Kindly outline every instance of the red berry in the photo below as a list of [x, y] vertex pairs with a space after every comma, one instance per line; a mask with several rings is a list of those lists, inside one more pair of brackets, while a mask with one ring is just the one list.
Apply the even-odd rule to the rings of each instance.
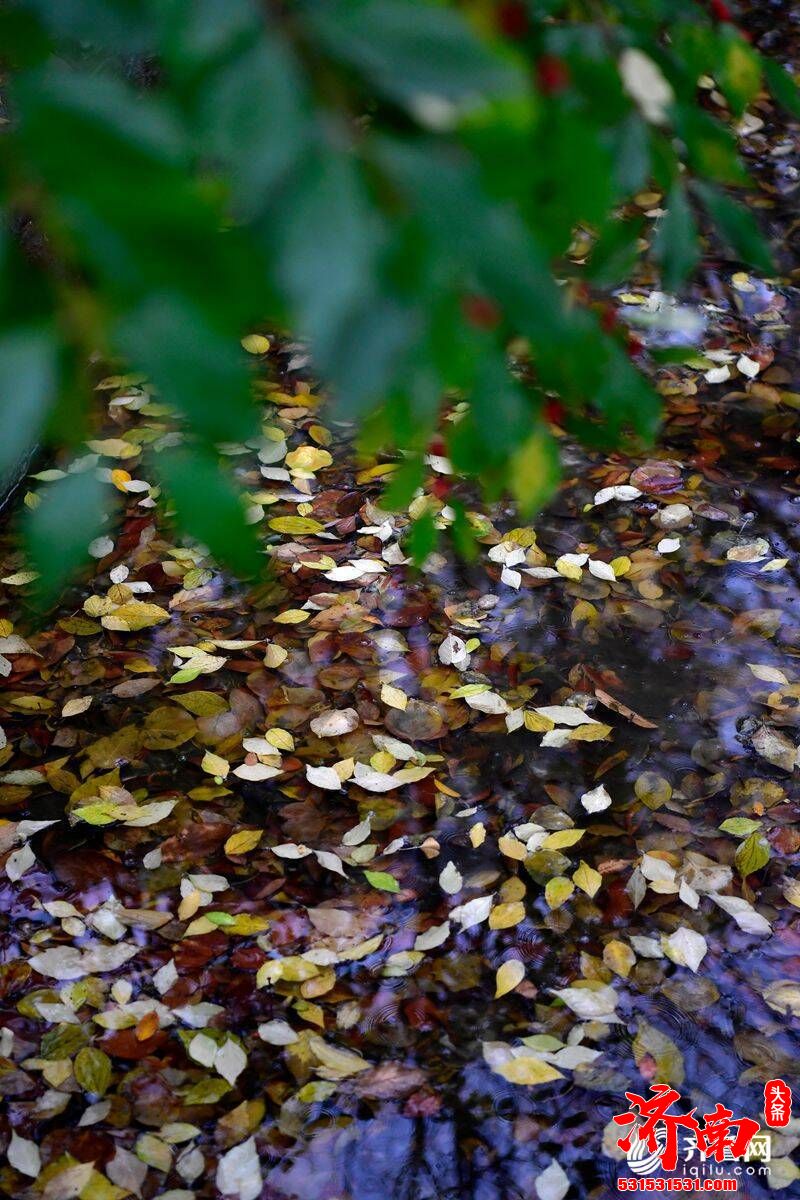
[[644, 344], [638, 338], [629, 334], [627, 344], [627, 353], [630, 358], [635, 358], [644, 350]]
[[500, 319], [500, 313], [494, 302], [488, 297], [477, 294], [471, 294], [464, 298], [462, 304], [462, 310], [467, 321], [478, 329], [491, 330], [496, 327]]
[[555, 95], [565, 90], [570, 83], [570, 74], [567, 64], [562, 60], [552, 55], [544, 55], [536, 62], [536, 78], [539, 89], [544, 95]]
[[506, 37], [513, 40], [520, 40], [525, 36], [529, 28], [528, 14], [524, 5], [520, 0], [505, 0], [499, 7], [496, 14], [497, 25], [500, 32]]
[[718, 20], [722, 22], [733, 23], [733, 16], [730, 10], [724, 0], [710, 0], [710, 6], [713, 16]]
[[559, 401], [551, 399], [545, 402], [543, 409], [543, 413], [547, 421], [552, 424], [560, 425], [563, 421], [566, 414], [564, 407]]
[[446, 446], [442, 436], [436, 436], [431, 441], [428, 449], [430, 454], [442, 457], [446, 456]]
[[617, 327], [617, 313], [615, 308], [610, 304], [603, 307], [600, 322], [603, 332], [610, 333]]

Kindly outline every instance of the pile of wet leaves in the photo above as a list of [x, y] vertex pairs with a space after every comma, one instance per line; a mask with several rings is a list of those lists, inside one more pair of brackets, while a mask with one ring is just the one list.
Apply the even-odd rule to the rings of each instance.
[[[125, 522], [92, 544], [97, 563], [89, 592], [66, 599], [48, 627], [33, 633], [24, 598], [33, 581], [9, 541], [1, 580], [9, 612], [0, 629], [4, 742], [0, 752], [3, 855], [0, 1079], [7, 1106], [0, 1184], [8, 1194], [105, 1200], [134, 1196], [375, 1196], [413, 1196], [598, 1194], [623, 1160], [613, 1119], [627, 1089], [669, 1081], [704, 1112], [720, 1099], [757, 1118], [764, 1081], [796, 1073], [800, 1008], [800, 890], [796, 788], [800, 715], [798, 395], [789, 351], [790, 296], [734, 271], [722, 295], [698, 310], [707, 328], [704, 344], [658, 372], [669, 410], [664, 440], [651, 457], [584, 455], [564, 444], [569, 477], [537, 525], [518, 525], [512, 511], [468, 509], [482, 556], [471, 568], [437, 550], [415, 574], [402, 544], [409, 521], [425, 509], [442, 528], [454, 519], [450, 497], [470, 498], [441, 454], [431, 453], [427, 484], [402, 516], [380, 509], [380, 492], [396, 461], [360, 461], [326, 429], [297, 348], [273, 348], [258, 334], [247, 345], [280, 382], [264, 383], [265, 427], [256, 445], [229, 447], [275, 570], [254, 594], [234, 586], [198, 548], [175, 543], [160, 515], [144, 455], [175, 436], [171, 421], [142, 380], [107, 377], [108, 425], [87, 447], [85, 462], [125, 496]], [[793, 1186], [795, 1125], [773, 1136], [772, 1187]], [[623, 294], [619, 304], [659, 312], [666, 302], [647, 290]], [[32, 495], [58, 475], [52, 467], [32, 478]]]

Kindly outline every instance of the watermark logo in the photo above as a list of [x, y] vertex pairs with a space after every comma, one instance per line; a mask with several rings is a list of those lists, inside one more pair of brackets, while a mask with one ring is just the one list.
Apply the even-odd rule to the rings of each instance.
[[[735, 1117], [733, 1111], [718, 1103], [714, 1109], [698, 1118], [694, 1107], [687, 1115], [671, 1111], [673, 1105], [681, 1100], [680, 1092], [666, 1084], [654, 1084], [650, 1089], [652, 1096], [648, 1098], [629, 1092], [625, 1093], [630, 1109], [612, 1118], [618, 1125], [631, 1127], [627, 1135], [620, 1137], [617, 1143], [628, 1158], [632, 1171], [638, 1174], [651, 1173], [660, 1167], [664, 1172], [676, 1172], [680, 1152], [684, 1159], [696, 1151], [703, 1161], [723, 1162], [744, 1159], [752, 1140], [760, 1131], [760, 1124], [752, 1119]], [[646, 1153], [633, 1148], [643, 1143]]]
[[792, 1105], [792, 1091], [783, 1079], [771, 1079], [764, 1086], [764, 1109], [765, 1121], [768, 1126], [779, 1128], [786, 1127], [791, 1119]]

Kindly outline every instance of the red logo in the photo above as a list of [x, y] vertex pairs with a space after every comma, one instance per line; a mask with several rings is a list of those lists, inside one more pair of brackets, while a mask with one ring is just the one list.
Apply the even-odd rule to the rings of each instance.
[[[633, 1126], [627, 1135], [618, 1140], [617, 1144], [626, 1154], [631, 1148], [637, 1121], [642, 1121], [637, 1130], [639, 1139], [645, 1142], [652, 1153], [657, 1153], [663, 1169], [669, 1172], [676, 1171], [679, 1143], [679, 1130], [683, 1128], [693, 1135], [698, 1150], [708, 1158], [721, 1162], [727, 1157], [741, 1158], [747, 1150], [751, 1139], [760, 1129], [758, 1121], [745, 1118], [734, 1118], [733, 1112], [718, 1103], [713, 1111], [703, 1115], [702, 1124], [694, 1116], [695, 1108], [685, 1115], [669, 1112], [674, 1102], [681, 1100], [680, 1092], [668, 1085], [659, 1083], [651, 1086], [652, 1098], [648, 1099], [634, 1093], [625, 1093], [631, 1110], [612, 1118], [617, 1124]], [[663, 1131], [664, 1137], [659, 1143], [658, 1131]]]
[[764, 1085], [764, 1112], [767, 1125], [774, 1127], [786, 1127], [791, 1119], [792, 1101], [792, 1093], [790, 1087], [781, 1079], [771, 1079]]

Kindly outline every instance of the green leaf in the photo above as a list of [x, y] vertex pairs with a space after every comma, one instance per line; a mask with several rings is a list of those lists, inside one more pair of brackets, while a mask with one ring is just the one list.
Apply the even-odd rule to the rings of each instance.
[[430, 512], [426, 512], [413, 522], [408, 532], [406, 543], [407, 550], [416, 566], [420, 566], [434, 549], [437, 543], [438, 537], [433, 516]]
[[760, 90], [762, 74], [760, 57], [738, 32], [727, 25], [722, 40], [722, 51], [721, 60], [717, 73], [721, 88], [728, 100], [734, 115], [740, 117]]
[[222, 468], [212, 454], [199, 448], [178, 448], [161, 451], [156, 460], [156, 468], [175, 507], [178, 521], [182, 529], [207, 546], [217, 560], [228, 565], [238, 574], [245, 577], [256, 573], [261, 561], [254, 533], [245, 521], [242, 499], [229, 473]]
[[548, 499], [557, 485], [560, 475], [560, 467], [556, 443], [544, 428], [534, 431], [511, 458], [509, 475], [510, 487], [523, 516], [530, 516]]
[[310, 136], [310, 123], [305, 84], [288, 48], [276, 33], [246, 46], [242, 52], [222, 65], [206, 79], [200, 103], [198, 137], [204, 153], [216, 155], [231, 170], [233, 191], [237, 208], [247, 214], [258, 213], [274, 188], [295, 164]]
[[158, 387], [164, 401], [173, 406], [190, 420], [193, 431], [209, 441], [244, 440], [257, 432], [256, 411], [250, 396], [248, 372], [236, 340], [218, 331], [197, 307], [181, 295], [154, 292], [136, 308], [130, 311], [118, 326], [116, 340], [133, 367], [146, 373]]
[[270, 236], [274, 238], [277, 276], [292, 304], [297, 332], [311, 339], [316, 360], [323, 370], [341, 351], [340, 341], [346, 341], [350, 353], [353, 345], [348, 335], [348, 320], [373, 294], [373, 271], [380, 232], [380, 217], [371, 205], [357, 164], [351, 155], [326, 149], [309, 154], [302, 170], [294, 176], [291, 200], [285, 200], [270, 227]]
[[761, 825], [760, 821], [757, 821], [742, 817], [736, 817], [728, 819], [721, 823], [719, 827], [722, 831], [727, 832], [737, 837], [746, 837], [758, 831]]
[[676, 292], [692, 271], [699, 259], [698, 233], [696, 221], [683, 184], [676, 180], [666, 199], [666, 213], [661, 221], [653, 248], [654, 257], [661, 266], [663, 286], [669, 292]]
[[800, 118], [800, 90], [794, 76], [780, 63], [770, 58], [763, 57], [762, 64], [768, 86], [774, 97], [782, 107], [795, 117]]
[[48, 604], [58, 596], [74, 570], [89, 560], [88, 545], [103, 528], [104, 512], [111, 509], [115, 499], [110, 487], [101, 482], [94, 471], [70, 474], [41, 490], [41, 502], [27, 517], [25, 524], [25, 541], [28, 555], [33, 566], [40, 574], [37, 589], [42, 602]]
[[365, 870], [364, 874], [367, 881], [373, 888], [384, 891], [395, 893], [400, 891], [400, 886], [396, 878], [392, 875], [386, 872]]
[[56, 377], [56, 348], [51, 334], [46, 330], [31, 328], [11, 328], [0, 337], [0, 490], [26, 453], [36, 441], [44, 424], [54, 396]]
[[738, 848], [735, 855], [735, 863], [738, 870], [743, 879], [763, 868], [768, 863], [770, 856], [769, 845], [764, 837], [757, 832], [753, 832]]
[[749, 181], [739, 159], [736, 142], [732, 132], [697, 106], [696, 101], [675, 105], [676, 125], [679, 135], [686, 145], [688, 163], [698, 177], [729, 185], [744, 185]]
[[111, 1081], [112, 1075], [112, 1066], [110, 1058], [102, 1050], [92, 1047], [85, 1047], [78, 1052], [74, 1062], [74, 1072], [76, 1081], [85, 1092], [102, 1096], [106, 1091]]
[[707, 184], [697, 181], [694, 185], [694, 189], [716, 226], [723, 240], [727, 243], [739, 260], [766, 273], [774, 271], [775, 267], [770, 248], [761, 233], [753, 213], [721, 191]]
[[331, 53], [356, 68], [385, 94], [417, 111], [426, 98], [439, 98], [455, 102], [483, 96], [508, 94], [524, 88], [523, 75], [485, 40], [477, 38], [460, 12], [421, 0], [317, 0], [307, 7], [315, 32]]

